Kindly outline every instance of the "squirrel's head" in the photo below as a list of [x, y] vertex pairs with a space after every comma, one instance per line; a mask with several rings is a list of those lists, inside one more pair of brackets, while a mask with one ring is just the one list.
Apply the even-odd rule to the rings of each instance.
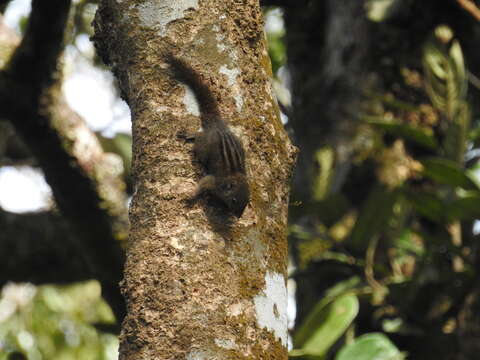
[[243, 213], [245, 208], [249, 201], [249, 187], [244, 174], [236, 174], [229, 176], [216, 179], [215, 189], [213, 193], [229, 210], [234, 215], [239, 218]]

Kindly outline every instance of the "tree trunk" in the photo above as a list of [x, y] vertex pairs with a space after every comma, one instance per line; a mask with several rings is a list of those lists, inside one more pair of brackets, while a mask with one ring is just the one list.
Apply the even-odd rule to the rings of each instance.
[[292, 117], [291, 122], [300, 151], [295, 179], [294, 195], [303, 201], [311, 201], [315, 179], [318, 175], [318, 166], [312, 166], [317, 150], [323, 146], [333, 146], [335, 156], [336, 178], [329, 182], [335, 187], [334, 191], [342, 186], [349, 168], [351, 148], [350, 142], [355, 132], [358, 120], [361, 92], [366, 80], [366, 62], [369, 44], [368, 29], [368, 21], [364, 14], [364, 1], [347, 0], [309, 1], [295, 2], [286, 6], [285, 14], [286, 36], [288, 62], [292, 83]]
[[[120, 359], [287, 359], [286, 282], [286, 233], [288, 184], [295, 153], [282, 127], [277, 106], [273, 100], [269, 79], [271, 72], [263, 35], [263, 24], [258, 1], [164, 1], [160, 3], [152, 0], [139, 3], [132, 1], [102, 1], [95, 20], [95, 39], [100, 55], [110, 64], [119, 80], [123, 95], [132, 110], [133, 124], [133, 175], [136, 189], [130, 209], [131, 231], [123, 288], [128, 310], [120, 338]], [[171, 53], [192, 66], [217, 99], [221, 113], [231, 129], [243, 142], [247, 159], [247, 172], [251, 195], [249, 204], [240, 219], [228, 217], [222, 207], [208, 197], [192, 203], [188, 201], [204, 171], [192, 156], [192, 145], [178, 138], [179, 132], [193, 131], [199, 127], [198, 110], [191, 94], [177, 80], [165, 59]]]
[[[355, 133], [360, 109], [362, 88], [366, 82], [369, 41], [369, 24], [364, 12], [364, 2], [356, 0], [343, 0], [315, 1], [307, 0], [285, 4], [285, 17], [288, 64], [292, 81], [292, 113], [291, 124], [295, 134], [295, 141], [300, 149], [293, 190], [295, 199], [301, 200], [304, 206], [299, 208], [299, 217], [293, 218], [293, 222], [302, 224], [311, 223], [316, 212], [304, 212], [305, 206], [321, 199], [316, 197], [315, 188], [318, 178], [328, 173], [330, 177], [323, 197], [337, 193], [350, 177], [351, 165], [352, 139]], [[300, 324], [313, 306], [323, 294], [324, 290], [340, 279], [351, 276], [353, 270], [346, 266], [333, 266], [329, 261], [324, 264], [313, 264], [297, 278], [297, 317], [296, 325]], [[319, 149], [326, 146], [332, 150], [332, 169], [321, 168], [316, 159]], [[354, 184], [347, 200], [354, 202], [356, 197], [365, 195]], [[300, 256], [299, 241], [292, 241], [292, 251], [296, 261]]]

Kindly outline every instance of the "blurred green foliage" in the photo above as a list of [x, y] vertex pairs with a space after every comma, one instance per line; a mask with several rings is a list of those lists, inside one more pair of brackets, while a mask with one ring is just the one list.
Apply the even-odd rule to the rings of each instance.
[[101, 135], [101, 133], [96, 133], [97, 137], [101, 144], [104, 151], [109, 152], [115, 153], [121, 157], [123, 163], [124, 175], [128, 181], [131, 173], [132, 151], [132, 136], [128, 134], [121, 133], [117, 133], [114, 137], [106, 137]]
[[[367, 15], [370, 20], [377, 22], [381, 22], [387, 20], [393, 16], [402, 9], [402, 6], [405, 6], [405, 0], [367, 0], [366, 5]], [[408, 0], [406, 1], [412, 1]]]
[[352, 279], [346, 283], [341, 283], [329, 291], [325, 297], [318, 302], [305, 321], [296, 331], [294, 339], [297, 349], [291, 352], [291, 357], [307, 355], [312, 358], [322, 359], [329, 349], [348, 328], [358, 314], [359, 304], [357, 296], [351, 292], [346, 291], [355, 283], [357, 279]]
[[[297, 250], [297, 280], [321, 262], [328, 262], [330, 269], [342, 266], [360, 274], [338, 282], [319, 299], [293, 333], [292, 358], [349, 360], [354, 359], [405, 359], [408, 354], [401, 352], [389, 338], [388, 334], [412, 336], [425, 335], [431, 325], [447, 334], [459, 326], [455, 321], [458, 306], [475, 277], [474, 237], [473, 224], [480, 216], [480, 192], [477, 161], [468, 166], [465, 160], [471, 141], [478, 136], [478, 128], [472, 128], [470, 104], [468, 100], [467, 75], [461, 45], [449, 27], [440, 25], [424, 44], [420, 67], [399, 69], [404, 84], [394, 92], [370, 93], [364, 102], [363, 124], [359, 126], [354, 143], [353, 166], [371, 172], [371, 180], [360, 188], [358, 199], [349, 198], [340, 191], [330, 191], [336, 169], [332, 150], [324, 146], [318, 150], [315, 160], [320, 170], [312, 190], [312, 202], [292, 209], [293, 224], [290, 228], [290, 238]], [[372, 7], [378, 6], [376, 15], [383, 20], [388, 17], [387, 9], [394, 10], [398, 1], [369, 1]], [[384, 332], [355, 333], [360, 323], [359, 314], [371, 317], [372, 328]], [[306, 214], [314, 216], [304, 225], [296, 221]], [[439, 292], [422, 297], [426, 289], [437, 288]], [[368, 304], [370, 315], [362, 313], [362, 305]], [[419, 94], [415, 102], [411, 101], [413, 92]]]
[[281, 12], [279, 8], [267, 8], [265, 11], [265, 16], [267, 19], [267, 23], [271, 23], [273, 26], [268, 27], [266, 32], [268, 45], [268, 50], [269, 56], [271, 60], [273, 74], [277, 73], [278, 69], [286, 63], [286, 49], [284, 41], [285, 30], [282, 24], [283, 23], [282, 16]]
[[70, 360], [85, 359], [112, 360], [118, 358], [118, 341], [116, 336], [98, 331], [95, 326], [101, 324], [114, 324], [113, 314], [107, 304], [101, 298], [100, 284], [96, 280], [68, 286], [59, 286], [47, 285], [36, 287], [30, 284], [8, 284], [3, 288], [0, 300], [0, 360], [7, 360], [23, 356], [30, 360], [39, 360], [43, 359], [56, 360]]
[[405, 357], [386, 336], [380, 333], [371, 333], [359, 337], [353, 342], [342, 349], [335, 358], [335, 360], [398, 360], [405, 359]]

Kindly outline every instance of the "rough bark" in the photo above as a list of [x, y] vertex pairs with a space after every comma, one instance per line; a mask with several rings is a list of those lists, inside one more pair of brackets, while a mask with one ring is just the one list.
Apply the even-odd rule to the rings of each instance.
[[[279, 120], [278, 108], [273, 100], [269, 80], [271, 69], [266, 53], [260, 9], [257, 1], [147, 1], [140, 3], [128, 1], [102, 1], [95, 22], [97, 47], [104, 60], [112, 65], [133, 116], [133, 173], [136, 191], [130, 208], [131, 231], [123, 288], [127, 303], [128, 313], [123, 325], [120, 341], [120, 359], [156, 358], [173, 359], [287, 359], [286, 286], [286, 226], [288, 195], [288, 181], [295, 152], [289, 141]], [[246, 149], [248, 177], [252, 195], [250, 203], [240, 220], [227, 219], [223, 210], [206, 198], [190, 206], [186, 201], [192, 194], [203, 170], [192, 158], [191, 145], [176, 138], [179, 131], [197, 129], [199, 125], [198, 113], [191, 94], [173, 78], [164, 59], [170, 51], [194, 65], [219, 100], [220, 110], [236, 135], [240, 137]]]
[[123, 265], [123, 252], [120, 241], [126, 237], [128, 226], [126, 215], [126, 199], [118, 161], [113, 156], [103, 152], [95, 136], [87, 127], [83, 120], [67, 106], [60, 92], [60, 81], [59, 60], [63, 47], [63, 37], [71, 1], [59, 0], [45, 2], [38, 0], [32, 2], [32, 10], [25, 35], [0, 75], [0, 118], [9, 120], [13, 125], [17, 134], [22, 137], [44, 172], [47, 182], [51, 186], [57, 205], [76, 231], [77, 256], [83, 256], [89, 267], [90, 276], [95, 277], [101, 282], [103, 294], [118, 318], [123, 318], [124, 306], [118, 287]]

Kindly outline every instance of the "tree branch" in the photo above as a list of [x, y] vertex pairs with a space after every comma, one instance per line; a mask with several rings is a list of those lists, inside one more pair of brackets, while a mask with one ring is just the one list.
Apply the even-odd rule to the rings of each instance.
[[0, 260], [0, 286], [9, 281], [24, 282], [32, 282], [37, 284], [50, 283], [66, 283], [91, 279], [93, 274], [89, 272], [85, 260], [79, 255], [78, 241], [75, 237], [75, 233], [62, 217], [57, 214], [49, 212], [18, 214], [0, 211]]
[[6, 8], [11, 0], [0, 0], [0, 13], [4, 13], [6, 9]]
[[462, 8], [468, 12], [478, 21], [480, 21], [480, 10], [472, 0], [457, 0], [457, 2]]
[[123, 300], [119, 292], [118, 285], [122, 272], [124, 256], [120, 240], [126, 238], [128, 225], [124, 187], [118, 169], [120, 164], [112, 156], [103, 152], [95, 136], [87, 127], [81, 118], [68, 107], [61, 95], [58, 66], [58, 59], [63, 48], [63, 36], [71, 0], [54, 0], [48, 1], [34, 0], [28, 26], [24, 37], [14, 53], [6, 69], [0, 73], [0, 116], [9, 119], [37, 159], [45, 174], [46, 180], [50, 185], [59, 208], [73, 226], [81, 239], [79, 243], [95, 277], [101, 282], [104, 295], [119, 320], [123, 317], [125, 310]]
[[26, 165], [35, 166], [36, 163], [31, 154], [28, 148], [20, 138], [16, 134], [12, 125], [8, 122], [0, 122], [0, 166], [9, 166], [7, 165], [15, 166]]

